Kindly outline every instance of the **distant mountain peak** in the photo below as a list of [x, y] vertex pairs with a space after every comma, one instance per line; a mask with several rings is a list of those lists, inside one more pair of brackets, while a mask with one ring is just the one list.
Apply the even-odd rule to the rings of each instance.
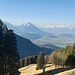
[[23, 22], [22, 26], [34, 26], [32, 23], [28, 22], [24, 23]]

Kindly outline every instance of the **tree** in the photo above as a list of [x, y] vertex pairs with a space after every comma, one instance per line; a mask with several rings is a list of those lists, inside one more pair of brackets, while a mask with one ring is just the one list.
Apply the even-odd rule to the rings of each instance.
[[0, 20], [0, 75], [3, 75], [4, 74], [3, 65], [3, 60], [4, 62], [3, 57], [3, 52], [4, 54], [3, 49], [3, 23], [1, 19]]
[[72, 56], [73, 56], [72, 59], [72, 65], [75, 66], [75, 42], [73, 45]]
[[66, 65], [72, 66], [73, 64], [73, 56], [72, 55], [68, 55], [67, 59], [66, 60]]
[[26, 66], [25, 65], [25, 59], [23, 59], [22, 62], [22, 67]]
[[75, 66], [75, 43], [74, 43], [72, 48], [72, 52], [68, 55], [66, 62], [66, 65]]
[[37, 65], [36, 69], [38, 70], [39, 69], [43, 69], [43, 75], [45, 74], [45, 62], [44, 53], [42, 52], [41, 51], [37, 59]]
[[19, 64], [20, 68], [23, 67], [23, 61], [21, 60], [19, 60]]
[[25, 65], [28, 66], [29, 64], [29, 57], [26, 57], [25, 60]]
[[37, 59], [37, 69], [42, 69], [44, 66], [45, 62], [44, 57], [44, 53], [42, 52], [41, 51]]
[[6, 26], [4, 26], [4, 31], [5, 29], [4, 34], [5, 35], [4, 38], [5, 38], [4, 41], [4, 47], [5, 51], [4, 49], [5, 54], [5, 58], [6, 56], [5, 61], [6, 59], [5, 64], [6, 62], [8, 63], [4, 66], [6, 66], [8, 70], [10, 75], [14, 75], [18, 72], [19, 64], [18, 65], [19, 57], [19, 53], [17, 47], [16, 38], [14, 33], [13, 30], [8, 30]]
[[35, 55], [33, 56], [32, 57], [32, 63], [36, 63], [37, 57], [39, 56]]
[[20, 73], [18, 72], [19, 64], [18, 65], [19, 58], [19, 53], [17, 47], [16, 38], [14, 33], [13, 30], [8, 30], [7, 26], [1, 21], [3, 20], [0, 20], [0, 75], [7, 75], [8, 72], [9, 74], [10, 75], [14, 75]]

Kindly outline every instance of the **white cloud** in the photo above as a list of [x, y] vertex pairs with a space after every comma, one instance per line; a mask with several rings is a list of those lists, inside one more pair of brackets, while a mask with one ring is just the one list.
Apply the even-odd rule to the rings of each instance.
[[67, 28], [71, 29], [75, 27], [72, 25], [48, 25], [41, 28]]

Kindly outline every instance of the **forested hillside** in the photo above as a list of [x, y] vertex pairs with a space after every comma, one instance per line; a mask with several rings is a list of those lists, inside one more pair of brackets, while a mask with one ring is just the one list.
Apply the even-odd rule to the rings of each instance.
[[51, 64], [66, 66], [64, 65], [68, 66], [67, 65], [71, 66], [75, 66], [75, 43], [71, 46], [66, 46], [66, 47], [59, 50], [57, 50], [53, 52], [49, 55], [48, 56], [48, 63], [53, 63]]

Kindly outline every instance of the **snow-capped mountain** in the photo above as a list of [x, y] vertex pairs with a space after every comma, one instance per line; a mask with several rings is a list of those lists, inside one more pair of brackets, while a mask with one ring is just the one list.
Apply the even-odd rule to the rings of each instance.
[[25, 23], [24, 23], [21, 25], [20, 26], [26, 33], [39, 34], [44, 34], [45, 32], [41, 30], [37, 27], [31, 23], [29, 22]]
[[23, 37], [30, 39], [30, 40], [40, 38], [45, 34], [45, 32], [41, 30], [37, 27], [31, 23], [30, 22], [24, 23], [21, 25], [13, 25], [10, 23], [6, 22], [7, 27], [13, 29], [15, 33]]

